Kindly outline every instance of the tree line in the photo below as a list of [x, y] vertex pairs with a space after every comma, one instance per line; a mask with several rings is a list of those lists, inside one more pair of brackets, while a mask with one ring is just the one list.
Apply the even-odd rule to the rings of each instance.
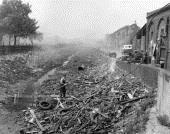
[[42, 33], [38, 32], [37, 29], [39, 28], [37, 20], [30, 17], [29, 14], [33, 11], [31, 10], [31, 6], [29, 3], [25, 3], [21, 0], [3, 0], [2, 4], [0, 6], [0, 34], [1, 40], [4, 35], [8, 35], [9, 39], [13, 37], [14, 41], [14, 45], [16, 45], [17, 38], [29, 38], [29, 39], [33, 45], [33, 40], [38, 39], [36, 40], [41, 40], [43, 37]]

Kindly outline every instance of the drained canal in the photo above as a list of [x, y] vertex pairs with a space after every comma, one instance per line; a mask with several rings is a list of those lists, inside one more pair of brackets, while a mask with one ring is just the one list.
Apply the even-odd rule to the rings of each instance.
[[[15, 111], [15, 112], [23, 110], [28, 108], [29, 107], [34, 105], [35, 103], [37, 91], [44, 81], [49, 80], [47, 79], [51, 79], [49, 78], [54, 75], [56, 71], [56, 68], [53, 68], [53, 69], [44, 74], [44, 75], [37, 80], [36, 81], [34, 80], [33, 79], [28, 81], [25, 86], [24, 86], [22, 91], [20, 91], [12, 96], [8, 96], [5, 102], [4, 106], [7, 110], [13, 112], [11, 111]], [[73, 55], [69, 56], [63, 63], [60, 67], [64, 67], [67, 66], [67, 65], [73, 57]]]

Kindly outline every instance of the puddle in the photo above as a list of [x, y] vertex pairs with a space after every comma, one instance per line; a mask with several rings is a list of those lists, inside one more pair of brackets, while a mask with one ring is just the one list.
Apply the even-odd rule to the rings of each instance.
[[66, 60], [63, 64], [63, 67], [67, 66], [67, 65], [74, 56], [75, 55], [72, 55], [68, 57], [67, 62]]
[[51, 76], [55, 74], [56, 68], [55, 68], [51, 70], [44, 75], [39, 79], [38, 80], [35, 84], [41, 85], [44, 81], [49, 79]]
[[50, 77], [50, 76], [54, 75], [54, 74], [56, 70], [55, 68], [51, 70], [44, 75], [39, 79], [38, 80], [37, 82], [33, 81], [33, 80], [29, 82], [26, 84], [26, 88], [23, 91], [23, 92], [18, 95], [11, 96], [6, 99], [6, 104], [4, 106], [7, 110], [12, 111], [18, 111], [26, 109], [31, 106], [33, 106], [35, 102], [36, 88], [42, 84], [43, 82], [44, 81], [49, 79]]
[[36, 90], [37, 86], [40, 86], [43, 82], [44, 81], [50, 78], [51, 75], [55, 75], [54, 74], [56, 70], [55, 68], [51, 70], [44, 75], [39, 79], [38, 80], [37, 82], [33, 81], [31, 81], [26, 84], [26, 88], [22, 91], [24, 92], [19, 94], [21, 95], [16, 95], [16, 98], [15, 96], [9, 97], [7, 98], [6, 103], [5, 105], [4, 105], [7, 110], [12, 111], [18, 111], [26, 109], [31, 106], [33, 106], [35, 102], [34, 99], [35, 101]]
[[[55, 74], [56, 70], [56, 68], [55, 68], [51, 70], [41, 77], [35, 84], [41, 85], [44, 81], [50, 79], [51, 76]], [[75, 55], [70, 55], [72, 56], [69, 56], [65, 62], [64, 61], [62, 65], [63, 67], [67, 65], [74, 56]], [[62, 73], [67, 73], [67, 71], [62, 71]]]
[[116, 60], [114, 59], [112, 59], [110, 67], [110, 71], [113, 72], [115, 71]]
[[34, 103], [34, 81], [29, 81], [26, 85], [26, 87], [22, 94], [21, 93], [18, 97], [18, 95], [11, 96], [6, 99], [6, 104], [4, 106], [7, 110], [12, 112], [13, 111], [18, 111], [26, 109], [28, 107], [33, 105]]
[[[8, 97], [6, 100], [6, 104], [4, 106], [7, 110], [12, 111], [18, 111], [26, 109], [31, 106], [33, 106], [35, 102], [34, 101], [36, 97], [37, 91], [36, 92], [37, 87], [38, 87], [45, 81], [49, 79], [55, 74], [56, 70], [56, 68], [55, 68], [51, 70], [44, 75], [39, 79], [36, 82], [32, 80], [33, 81], [28, 82], [26, 85], [26, 87], [20, 95], [16, 95], [16, 97], [12, 96], [13, 97]], [[71, 59], [72, 59], [73, 55], [69, 57], [68, 58], [63, 64], [63, 66], [68, 64]], [[63, 72], [61, 73], [65, 73], [67, 72]]]

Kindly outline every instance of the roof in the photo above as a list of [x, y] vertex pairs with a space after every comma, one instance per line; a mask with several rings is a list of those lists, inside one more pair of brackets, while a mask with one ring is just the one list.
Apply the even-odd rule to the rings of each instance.
[[137, 39], [140, 39], [142, 37], [140, 36], [145, 36], [146, 34], [146, 23], [136, 34]]
[[127, 25], [125, 26], [124, 26], [112, 33], [111, 35], [113, 35], [119, 32], [124, 29], [128, 28], [130, 26]]
[[170, 9], [170, 3], [168, 3], [168, 4], [161, 8], [155, 10], [147, 13], [147, 18], [148, 18], [154, 15], [159, 13]]
[[134, 24], [124, 26], [120, 28], [111, 34], [109, 35], [113, 36], [118, 33], [122, 30], [130, 28], [134, 26], [138, 27], [137, 24], [134, 23]]

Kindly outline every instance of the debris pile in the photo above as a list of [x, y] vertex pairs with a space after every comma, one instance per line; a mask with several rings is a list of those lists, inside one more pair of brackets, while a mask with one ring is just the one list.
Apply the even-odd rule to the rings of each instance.
[[27, 66], [27, 62], [28, 54], [19, 54], [17, 55], [13, 55], [1, 57], [0, 62], [0, 81], [5, 81], [11, 83], [15, 83], [19, 80], [24, 80], [30, 77], [32, 73], [31, 72], [31, 68]]
[[[46, 110], [39, 107], [41, 99], [37, 98], [38, 103], [36, 107], [28, 108], [24, 113], [23, 119], [25, 120], [25, 125], [23, 128], [22, 133], [33, 134], [33, 133], [56, 134], [85, 134], [83, 133], [90, 134], [94, 133], [97, 134], [122, 134], [126, 131], [126, 127], [129, 122], [136, 119], [137, 115], [137, 111], [140, 109], [140, 105], [144, 103], [150, 96], [150, 92], [139, 79], [129, 75], [128, 76], [115, 73], [112, 74], [108, 72], [108, 64], [102, 64], [101, 66], [97, 66], [89, 68], [85, 72], [74, 73], [70, 71], [67, 77], [69, 83], [68, 96], [64, 99], [59, 97], [57, 90], [58, 85], [57, 84], [58, 78], [49, 80], [45, 82], [42, 86], [43, 88], [39, 94], [47, 95], [44, 99], [53, 106]], [[54, 101], [48, 101], [47, 97], [48, 98]], [[57, 91], [54, 94], [54, 89]]]

